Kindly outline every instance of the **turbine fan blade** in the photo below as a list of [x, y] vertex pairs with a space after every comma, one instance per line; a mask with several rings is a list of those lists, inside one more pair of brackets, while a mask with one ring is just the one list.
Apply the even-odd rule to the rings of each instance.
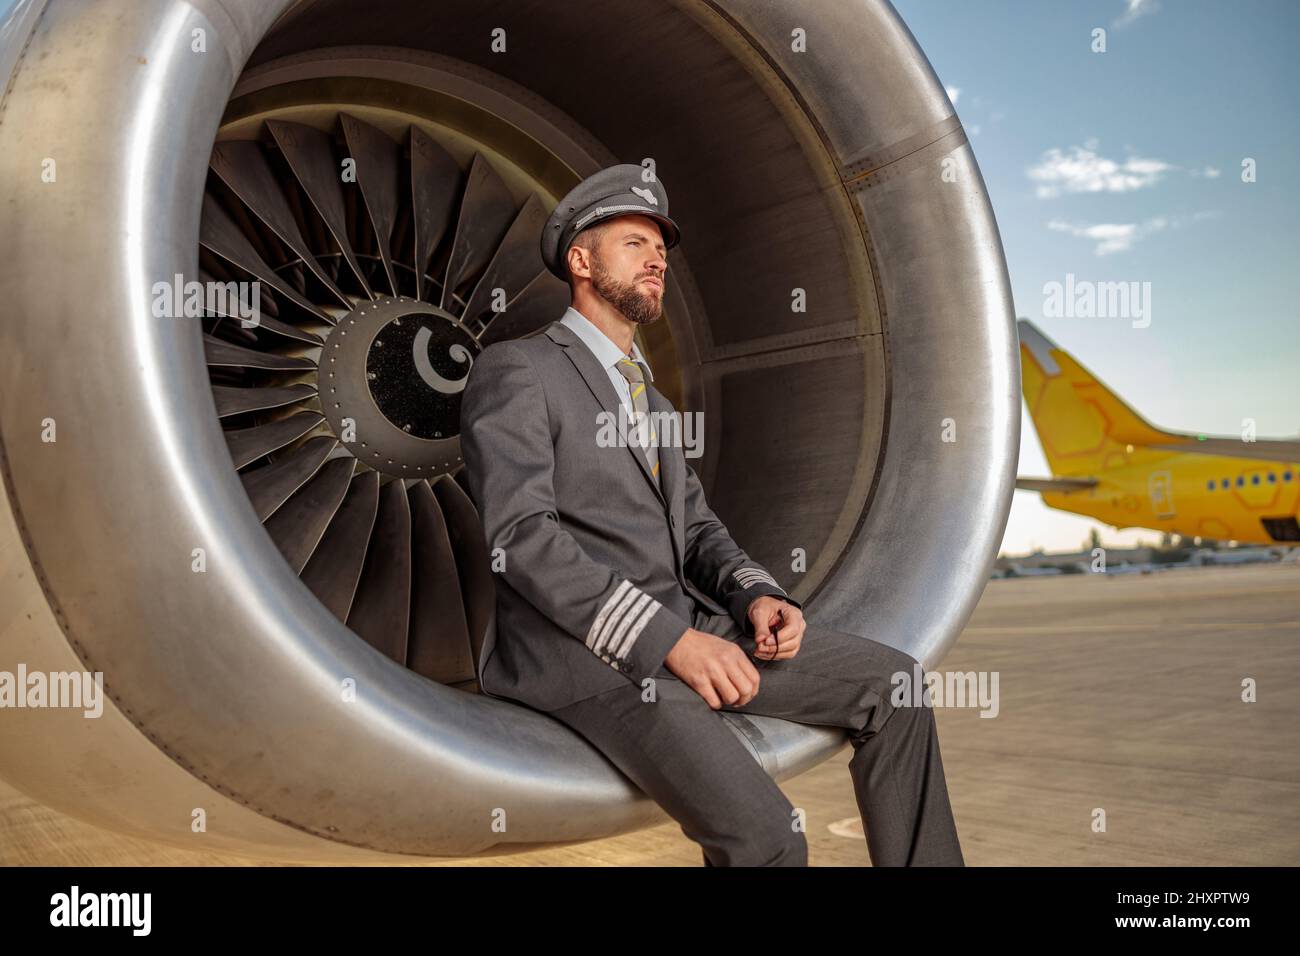
[[[208, 261], [200, 263], [199, 278], [203, 283], [220, 282], [224, 283], [244, 281], [243, 276], [238, 274], [238, 270], [229, 267], [229, 261], [219, 256], [201, 243], [200, 255], [206, 252]], [[261, 314], [278, 319], [280, 312], [274, 296], [269, 289], [260, 291], [258, 304]]]
[[402, 480], [393, 480], [380, 489], [378, 513], [371, 536], [355, 598], [347, 619], [347, 626], [373, 646], [398, 663], [405, 665], [411, 594], [411, 513]]
[[461, 205], [439, 307], [449, 311], [455, 291], [471, 276], [488, 263], [516, 215], [515, 203], [505, 183], [481, 154], [476, 153], [472, 163], [464, 196]]
[[490, 308], [494, 289], [503, 289], [506, 304], [546, 270], [541, 258], [538, 240], [548, 216], [538, 197], [533, 193], [519, 212], [474, 289], [460, 318], [463, 323], [476, 319]]
[[225, 437], [236, 468], [241, 468], [258, 459], [291, 443], [306, 434], [324, 420], [324, 415], [311, 411], [300, 411], [290, 417], [244, 429], [226, 431]]
[[310, 439], [271, 464], [240, 476], [246, 491], [260, 520], [264, 522], [318, 471], [337, 442], [335, 437], [321, 435]]
[[370, 471], [357, 475], [351, 482], [345, 499], [331, 521], [327, 530], [301, 575], [302, 581], [340, 622], [346, 623], [354, 598], [366, 555], [367, 547], [377, 514], [379, 494], [379, 476], [377, 472]]
[[278, 320], [265, 306], [273, 306], [269, 295], [264, 303], [258, 287], [256, 311], [248, 317], [254, 320], [252, 326], [244, 327], [245, 316], [240, 314], [238, 308], [232, 312], [228, 308], [232, 300], [239, 303], [241, 308], [251, 308], [254, 303], [241, 299], [238, 288], [232, 290], [228, 287], [235, 282], [222, 283], [200, 269], [200, 280], [206, 284], [221, 284], [227, 287], [220, 301], [213, 297], [213, 301], [204, 303], [208, 317], [216, 316], [232, 320], [230, 327], [237, 329], [240, 335], [245, 336], [255, 342], [259, 339], [255, 330], [264, 330], [307, 345], [319, 347], [324, 341], [313, 332]]
[[[252, 328], [256, 330], [263, 330], [309, 346], [318, 348], [324, 345], [324, 340], [311, 331], [299, 328], [263, 314]], [[226, 317], [236, 321], [242, 321], [241, 317], [235, 316]]]
[[548, 325], [564, 312], [569, 305], [571, 297], [569, 287], [547, 271], [536, 278], [513, 300], [507, 303], [506, 311], [493, 314], [479, 337], [480, 344], [484, 347], [495, 342], [525, 337]]
[[307, 371], [316, 369], [316, 363], [308, 359], [281, 355], [270, 352], [263, 352], [228, 343], [206, 334], [203, 337], [206, 362], [207, 366], [223, 366], [275, 370], [300, 370]]
[[355, 255], [347, 234], [346, 215], [339, 168], [335, 161], [333, 145], [329, 135], [312, 127], [282, 120], [268, 120], [267, 125], [289, 164], [292, 171], [339, 247], [345, 260], [359, 281], [367, 297], [374, 299], [374, 294]]
[[439, 683], [453, 683], [475, 678], [475, 668], [455, 554], [440, 504], [426, 481], [419, 481], [408, 490], [413, 529], [413, 588], [406, 665], [418, 673]]
[[269, 285], [276, 291], [322, 320], [334, 325], [334, 320], [326, 313], [282, 279], [262, 258], [235, 222], [211, 194], [205, 194], [201, 222], [200, 243], [217, 255]]
[[210, 166], [246, 205], [316, 276], [325, 287], [348, 309], [353, 304], [320, 265], [303, 239], [292, 211], [268, 163], [259, 142], [243, 140], [231, 140], [219, 143], [213, 149]]
[[496, 593], [489, 553], [481, 520], [471, 499], [452, 476], [442, 475], [431, 486], [444, 515], [453, 553], [456, 560], [461, 597], [469, 629], [473, 667], [470, 676], [476, 676], [476, 668], [486, 636], [494, 616]]
[[391, 248], [391, 237], [396, 216], [401, 172], [399, 146], [382, 131], [343, 112], [340, 116], [347, 145], [356, 164], [356, 176], [375, 235], [392, 294], [399, 295]]
[[410, 130], [411, 178], [413, 213], [415, 234], [413, 264], [416, 275], [416, 297], [423, 300], [425, 274], [430, 258], [450, 226], [462, 176], [459, 166], [443, 147], [413, 125]]
[[224, 386], [213, 386], [213, 392], [219, 419], [252, 411], [268, 410], [300, 402], [317, 394], [316, 389], [309, 384], [302, 383], [281, 387], [251, 388], [243, 388]]
[[266, 521], [266, 529], [295, 573], [300, 574], [318, 545], [347, 493], [356, 463], [351, 456], [331, 459], [312, 478]]

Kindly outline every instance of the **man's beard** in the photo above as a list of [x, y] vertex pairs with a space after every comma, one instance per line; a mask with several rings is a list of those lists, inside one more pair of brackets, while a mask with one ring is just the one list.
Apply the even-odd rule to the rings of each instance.
[[662, 314], [662, 303], [660, 298], [640, 290], [637, 283], [621, 283], [614, 279], [604, 266], [599, 256], [593, 254], [593, 270], [592, 281], [595, 291], [608, 302], [628, 320], [637, 324], [647, 324], [658, 320]]

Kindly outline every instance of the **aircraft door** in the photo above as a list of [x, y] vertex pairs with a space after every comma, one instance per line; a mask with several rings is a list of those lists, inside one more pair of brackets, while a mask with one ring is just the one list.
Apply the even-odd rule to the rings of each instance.
[[1157, 518], [1170, 518], [1176, 515], [1172, 494], [1173, 490], [1173, 484], [1170, 472], [1166, 470], [1151, 473], [1149, 477], [1149, 495], [1153, 510]]

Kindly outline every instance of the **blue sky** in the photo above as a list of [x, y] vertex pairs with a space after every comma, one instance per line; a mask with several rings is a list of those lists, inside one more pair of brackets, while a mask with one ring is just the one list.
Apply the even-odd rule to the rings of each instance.
[[[1300, 432], [1300, 80], [1295, 47], [1300, 37], [1300, 1], [1280, 0], [893, 0], [953, 98], [990, 191], [1008, 261], [1018, 315], [1028, 318], [1152, 422], [1171, 429], [1239, 436], [1244, 418], [1255, 419], [1259, 437], [1296, 437]], [[1123, 318], [1045, 318], [1043, 284], [1064, 281], [1067, 272], [1086, 280], [1151, 282], [1151, 323], [1144, 329]], [[1044, 506], [1036, 493], [1016, 492], [1003, 549], [1006, 553], [1076, 548], [1095, 525], [1108, 545], [1158, 539], [1154, 531], [1118, 531]], [[1038, 439], [1022, 407], [1021, 474], [1049, 474]], [[1106, 53], [1092, 53], [1092, 30], [1106, 29]], [[1257, 181], [1243, 184], [1241, 163], [1255, 159]]]

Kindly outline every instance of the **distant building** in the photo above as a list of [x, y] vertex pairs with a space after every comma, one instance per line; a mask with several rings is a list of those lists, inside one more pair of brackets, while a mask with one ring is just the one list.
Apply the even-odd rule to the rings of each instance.
[[[1106, 572], [1148, 570], [1158, 570], [1171, 567], [1202, 566], [1276, 561], [1285, 557], [1289, 549], [1264, 547], [1206, 548], [1185, 547], [1170, 549], [1151, 546], [1104, 548]], [[1093, 570], [1094, 556], [1090, 550], [1048, 553], [1041, 550], [1025, 555], [1001, 555], [996, 559], [991, 578], [1002, 578], [1079, 573], [1088, 573]]]

